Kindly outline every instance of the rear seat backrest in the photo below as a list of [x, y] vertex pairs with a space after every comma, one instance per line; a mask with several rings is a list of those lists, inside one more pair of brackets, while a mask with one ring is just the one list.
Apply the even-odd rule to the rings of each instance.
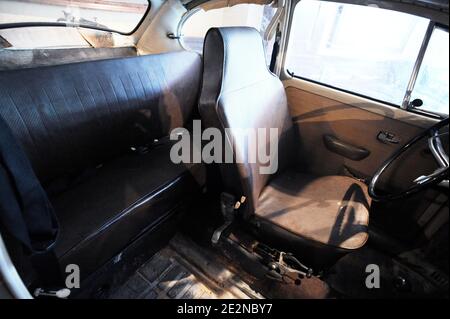
[[191, 117], [195, 108], [200, 87], [201, 69], [201, 59], [199, 55], [189, 52], [177, 52], [165, 54], [97, 61], [30, 69], [0, 72], [0, 113], [26, 151], [40, 181], [45, 185], [57, 178], [78, 173], [84, 169], [98, 165], [118, 155], [133, 146], [138, 146], [168, 135], [172, 128], [183, 126]]

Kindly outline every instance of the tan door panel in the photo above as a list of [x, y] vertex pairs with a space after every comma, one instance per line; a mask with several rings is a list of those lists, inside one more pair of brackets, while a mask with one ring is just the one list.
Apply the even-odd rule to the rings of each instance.
[[[287, 80], [285, 84], [291, 114], [299, 133], [301, 143], [300, 150], [301, 157], [309, 172], [320, 175], [328, 175], [343, 174], [346, 166], [352, 172], [362, 177], [371, 177], [380, 166], [393, 152], [420, 132], [426, 127], [431, 126], [435, 120], [424, 117], [349, 94], [301, 80]], [[436, 165], [432, 157], [426, 150], [426, 143], [409, 155], [407, 159], [398, 164], [396, 169], [392, 171], [396, 186], [408, 184], [417, 176], [420, 167], [420, 172], [432, 172]], [[324, 135], [331, 135], [344, 142], [354, 146], [364, 148], [370, 151], [370, 156], [360, 161], [352, 160], [331, 151], [325, 146]], [[400, 140], [400, 144], [385, 144], [378, 140], [377, 136], [382, 130], [393, 134]]]

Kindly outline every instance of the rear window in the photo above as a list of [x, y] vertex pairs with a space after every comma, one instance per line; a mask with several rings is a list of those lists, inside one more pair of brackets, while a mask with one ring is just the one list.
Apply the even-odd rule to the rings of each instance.
[[149, 6], [149, 0], [0, 0], [0, 25], [23, 23], [28, 24], [57, 23], [66, 24], [70, 26], [77, 26], [116, 31], [122, 33], [131, 33], [140, 23], [147, 11]]
[[[203, 51], [203, 44], [206, 34], [210, 28], [217, 27], [247, 26], [257, 29], [263, 37], [271, 21], [275, 15], [277, 9], [269, 5], [245, 4], [240, 4], [230, 7], [226, 7], [214, 9], [206, 11], [202, 10], [197, 10], [192, 13], [184, 23], [181, 28], [181, 32], [182, 36], [181, 41], [185, 48], [200, 53]], [[274, 39], [263, 40], [266, 52], [268, 62], [270, 62]]]

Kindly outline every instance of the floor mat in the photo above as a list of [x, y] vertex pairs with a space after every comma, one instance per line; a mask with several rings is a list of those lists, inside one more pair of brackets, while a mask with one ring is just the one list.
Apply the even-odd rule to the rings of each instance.
[[111, 299], [233, 299], [264, 298], [254, 291], [234, 273], [227, 269], [199, 247], [187, 241], [182, 237], [178, 235], [166, 247], [155, 255], [134, 273], [125, 284], [112, 294]]

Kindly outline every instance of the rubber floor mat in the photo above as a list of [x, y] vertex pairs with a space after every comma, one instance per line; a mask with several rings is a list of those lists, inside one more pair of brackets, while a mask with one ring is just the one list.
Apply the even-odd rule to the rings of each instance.
[[[167, 247], [161, 250], [135, 272], [124, 285], [112, 294], [111, 299], [224, 299], [263, 298], [259, 294], [253, 291], [236, 275], [214, 261], [214, 256], [205, 255], [201, 248], [183, 240], [178, 235]], [[190, 257], [195, 256], [195, 264], [176, 251], [187, 251], [185, 245], [189, 245]], [[202, 269], [198, 267], [201, 263]], [[204, 265], [207, 269], [206, 273]]]

